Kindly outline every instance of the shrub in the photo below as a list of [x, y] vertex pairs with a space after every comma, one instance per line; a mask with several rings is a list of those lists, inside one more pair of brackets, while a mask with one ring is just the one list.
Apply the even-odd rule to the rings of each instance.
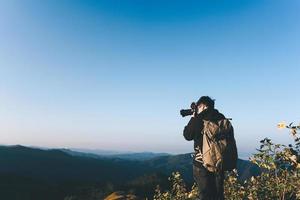
[[[289, 144], [288, 146], [281, 144], [274, 144], [268, 137], [260, 141], [260, 146], [256, 153], [250, 158], [250, 161], [259, 166], [262, 172], [258, 176], [254, 177], [254, 176], [243, 182], [238, 181], [238, 174], [236, 170], [226, 173], [226, 176], [224, 184], [224, 193], [226, 199], [235, 200], [242, 200], [246, 199], [253, 200], [291, 200], [300, 199], [300, 141], [299, 134], [300, 126], [293, 126], [293, 124], [285, 125], [283, 122], [278, 125], [279, 128], [288, 128], [294, 140], [294, 144]], [[155, 191], [154, 200], [195, 200], [197, 196], [197, 188], [195, 184], [190, 191], [187, 190], [184, 182], [179, 173], [180, 172], [174, 172], [169, 179], [172, 186], [170, 190], [162, 192], [158, 185]]]

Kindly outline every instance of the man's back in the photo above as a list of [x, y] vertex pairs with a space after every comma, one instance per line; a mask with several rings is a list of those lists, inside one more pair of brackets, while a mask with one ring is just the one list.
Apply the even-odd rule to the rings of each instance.
[[191, 141], [189, 140], [194, 140], [194, 149], [195, 153], [194, 160], [194, 164], [198, 165], [202, 163], [201, 155], [199, 154], [202, 154], [202, 148], [203, 136], [201, 133], [203, 129], [203, 120], [212, 121], [212, 122], [216, 122], [222, 119], [225, 119], [224, 115], [219, 112], [218, 110], [214, 109], [207, 109], [202, 112], [196, 116], [191, 118], [188, 124], [184, 129], [183, 134], [186, 140]]

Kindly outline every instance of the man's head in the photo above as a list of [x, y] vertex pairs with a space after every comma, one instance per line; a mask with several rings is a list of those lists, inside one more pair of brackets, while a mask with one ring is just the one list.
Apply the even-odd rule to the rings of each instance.
[[214, 102], [215, 100], [210, 98], [209, 96], [203, 96], [197, 101], [196, 105], [197, 104], [199, 112], [201, 112], [206, 109], [214, 109]]

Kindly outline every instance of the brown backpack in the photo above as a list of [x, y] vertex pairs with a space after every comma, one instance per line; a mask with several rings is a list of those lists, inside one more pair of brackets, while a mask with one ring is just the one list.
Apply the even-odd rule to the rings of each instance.
[[213, 172], [224, 171], [228, 171], [232, 170], [236, 168], [238, 156], [237, 151], [236, 142], [234, 136], [234, 131], [229, 119], [223, 119], [215, 123], [210, 121], [204, 120], [204, 127], [202, 131], [203, 137], [203, 150], [202, 148], [203, 156], [203, 165], [208, 171]]

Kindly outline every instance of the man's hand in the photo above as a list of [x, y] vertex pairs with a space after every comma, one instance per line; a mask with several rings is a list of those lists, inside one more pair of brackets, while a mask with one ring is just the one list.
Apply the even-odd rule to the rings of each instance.
[[192, 117], [196, 117], [197, 113], [195, 111], [192, 116]]

